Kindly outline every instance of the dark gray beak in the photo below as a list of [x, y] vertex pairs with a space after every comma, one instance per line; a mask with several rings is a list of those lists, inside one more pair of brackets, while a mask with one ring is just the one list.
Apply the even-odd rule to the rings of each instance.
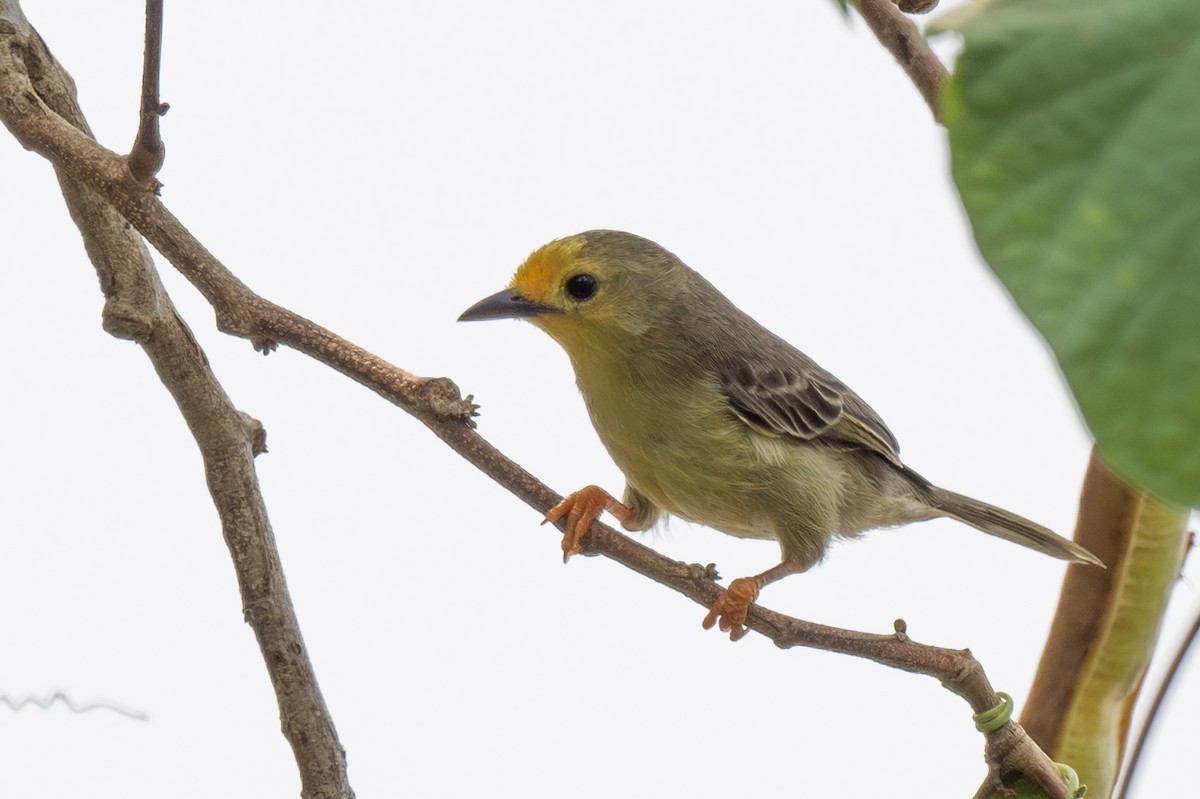
[[461, 314], [457, 321], [477, 321], [510, 318], [514, 319], [527, 318], [548, 313], [556, 313], [557, 309], [529, 300], [512, 289], [505, 289], [476, 303]]

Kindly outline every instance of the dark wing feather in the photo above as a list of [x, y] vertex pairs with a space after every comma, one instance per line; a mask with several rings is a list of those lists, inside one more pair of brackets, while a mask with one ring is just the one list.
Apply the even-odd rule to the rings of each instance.
[[721, 388], [733, 411], [744, 422], [764, 434], [810, 441], [819, 440], [832, 446], [871, 450], [899, 466], [898, 443], [881, 419], [867, 404], [845, 385], [797, 352], [787, 365], [757, 365], [745, 360], [731, 363], [720, 370]]

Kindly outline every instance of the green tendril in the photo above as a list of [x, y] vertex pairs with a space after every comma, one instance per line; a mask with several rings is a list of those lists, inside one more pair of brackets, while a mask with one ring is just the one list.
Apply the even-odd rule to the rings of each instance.
[[996, 692], [1001, 702], [995, 707], [972, 716], [976, 727], [979, 731], [985, 734], [998, 730], [1011, 718], [1014, 707], [1014, 702], [1011, 696], [1003, 692]]

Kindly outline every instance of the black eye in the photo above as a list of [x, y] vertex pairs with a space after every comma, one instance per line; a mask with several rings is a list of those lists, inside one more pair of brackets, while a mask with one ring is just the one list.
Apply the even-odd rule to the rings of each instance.
[[565, 284], [565, 291], [573, 298], [580, 301], [587, 300], [594, 296], [598, 287], [598, 281], [594, 275], [586, 273], [581, 273], [573, 276], [568, 279]]

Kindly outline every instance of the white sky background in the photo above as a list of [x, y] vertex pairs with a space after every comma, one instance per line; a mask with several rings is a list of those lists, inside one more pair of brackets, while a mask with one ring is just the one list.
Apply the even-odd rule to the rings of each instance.
[[[977, 257], [949, 179], [944, 135], [902, 72], [857, 19], [848, 27], [828, 0], [744, 3], [226, 3], [168, 3], [165, 40], [164, 201], [250, 287], [417, 374], [450, 376], [482, 404], [481, 433], [562, 493], [595, 482], [618, 492], [623, 480], [591, 431], [564, 355], [534, 327], [508, 322], [456, 326], [460, 311], [503, 285], [527, 252], [549, 239], [595, 227], [623, 228], [662, 242], [745, 309], [847, 381], [888, 420], [910, 465], [933, 480], [1070, 532], [1090, 443], [1046, 349]], [[164, 281], [237, 405], [265, 422], [270, 450], [257, 464], [307, 644], [362, 797], [858, 795], [911, 779], [906, 796], [970, 796], [985, 772], [967, 705], [930, 680], [820, 651], [779, 651], [757, 634], [736, 645], [699, 627], [704, 609], [603, 559], [577, 558], [563, 567], [556, 533], [402, 412], [327, 368], [284, 348], [267, 358], [215, 331], [209, 306], [160, 259]], [[0, 709], [0, 797], [290, 797], [300, 784], [206, 490], [196, 446], [142, 353], [100, 330], [101, 294], [47, 164], [6, 137], [0, 143], [0, 237], [5, 255], [2, 424], [0, 693], [16, 699], [62, 689], [81, 702], [105, 698], [152, 714], [145, 724], [111, 713]], [[917, 641], [974, 650], [997, 688], [1025, 698], [1058, 594], [1060, 563], [940, 520], [837, 546], [822, 568], [767, 589], [763, 604], [814, 621], [885, 633], [902, 616]], [[27, 15], [78, 82], [82, 104], [102, 144], [125, 152], [135, 131], [143, 27], [141, 3], [26, 0]], [[1145, 796], [1193, 783], [1197, 681], [1195, 667], [1179, 689], [1143, 775]], [[727, 579], [775, 564], [779, 549], [675, 522], [648, 542], [678, 560], [716, 563]], [[1173, 642], [1198, 601], [1194, 578], [1180, 584], [1166, 641]]]

